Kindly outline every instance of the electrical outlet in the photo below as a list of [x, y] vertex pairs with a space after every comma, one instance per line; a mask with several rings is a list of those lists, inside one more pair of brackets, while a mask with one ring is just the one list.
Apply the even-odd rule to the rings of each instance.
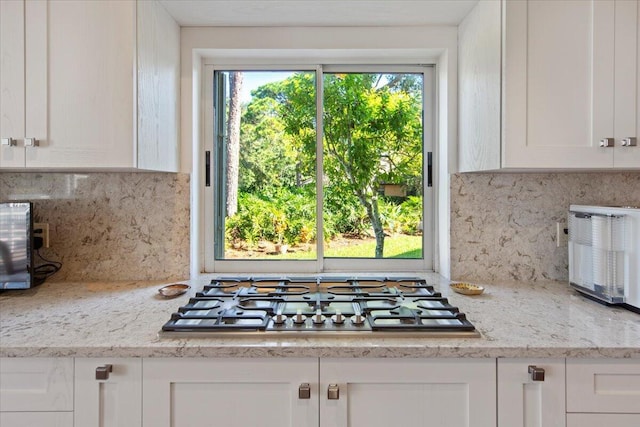
[[49, 224], [47, 223], [34, 223], [34, 237], [41, 237], [43, 240], [43, 247], [45, 248], [49, 248], [50, 244], [49, 235]]
[[566, 226], [562, 223], [557, 221], [556, 226], [556, 245], [558, 248], [563, 247], [567, 247], [568, 245], [568, 233], [565, 233], [565, 230]]

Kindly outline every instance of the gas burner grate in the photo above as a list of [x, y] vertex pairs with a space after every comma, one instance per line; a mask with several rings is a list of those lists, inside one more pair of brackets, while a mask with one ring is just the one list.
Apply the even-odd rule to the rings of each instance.
[[203, 332], [273, 333], [278, 335], [307, 336], [319, 333], [322, 337], [334, 333], [339, 336], [349, 333], [367, 332], [376, 334], [389, 333], [399, 336], [410, 333], [414, 336], [457, 336], [472, 337], [479, 336], [473, 325], [432, 286], [422, 279], [411, 277], [395, 278], [319, 277], [239, 277], [214, 279], [178, 310], [161, 329], [166, 333], [184, 332], [188, 333]]

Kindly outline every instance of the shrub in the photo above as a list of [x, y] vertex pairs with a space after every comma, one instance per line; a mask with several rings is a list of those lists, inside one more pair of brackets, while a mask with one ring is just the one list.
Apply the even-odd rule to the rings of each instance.
[[[316, 220], [315, 187], [311, 186], [307, 188], [281, 189], [259, 192], [238, 192], [238, 212], [232, 217], [226, 219], [226, 240], [230, 243], [245, 241], [252, 246], [262, 240], [292, 245], [313, 242], [316, 238]], [[365, 211], [354, 196], [328, 187], [325, 194], [324, 231], [325, 240], [333, 239], [339, 234], [347, 234], [358, 236], [366, 235], [372, 229]], [[379, 203], [380, 214], [384, 229], [391, 233], [419, 234], [421, 231], [418, 226], [422, 219], [422, 197], [411, 196], [400, 203], [394, 198], [380, 198]]]
[[419, 225], [422, 220], [422, 197], [418, 196], [410, 196], [399, 204], [394, 199], [388, 198], [382, 198], [379, 207], [381, 219], [383, 223], [383, 227], [389, 232], [394, 233], [402, 233], [411, 235], [420, 234], [422, 230], [419, 229]]

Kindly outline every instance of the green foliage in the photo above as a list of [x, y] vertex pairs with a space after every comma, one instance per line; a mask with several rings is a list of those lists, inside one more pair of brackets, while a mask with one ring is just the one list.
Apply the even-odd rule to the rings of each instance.
[[[275, 243], [285, 243], [291, 245], [314, 242], [316, 238], [315, 203], [315, 193], [312, 187], [294, 191], [283, 189], [273, 192], [251, 193], [239, 192], [238, 214], [226, 219], [227, 242], [231, 243], [241, 241], [254, 245], [261, 241], [269, 241]], [[339, 234], [357, 236], [361, 237], [370, 234], [370, 225], [363, 207], [351, 195], [351, 200], [344, 199], [341, 205], [336, 198], [335, 204], [325, 205], [324, 226], [325, 239], [330, 239]], [[419, 234], [418, 225], [421, 220], [422, 202], [421, 197], [411, 197], [399, 204], [385, 199], [381, 204], [381, 213], [385, 230], [389, 233], [400, 233], [412, 235]], [[335, 195], [325, 193], [326, 200]]]
[[411, 235], [423, 234], [419, 226], [422, 222], [422, 197], [416, 196], [410, 196], [399, 204], [386, 198], [380, 206], [380, 210], [383, 224], [385, 229], [390, 233], [401, 233]]
[[226, 220], [226, 237], [228, 242], [245, 241], [251, 244], [255, 244], [262, 240], [267, 241], [290, 244], [307, 243], [315, 239], [315, 196], [312, 189], [303, 189], [299, 191], [281, 189], [275, 192], [251, 193], [239, 192], [238, 212]]
[[239, 191], [261, 191], [271, 187], [284, 185], [291, 186], [295, 184], [296, 173], [294, 156], [287, 149], [287, 144], [273, 142], [278, 141], [284, 141], [284, 127], [277, 114], [278, 102], [272, 98], [256, 98], [244, 108], [241, 124], [240, 160]]
[[[339, 234], [362, 235], [373, 233], [381, 237], [384, 231], [417, 234], [422, 215], [422, 113], [422, 84], [417, 75], [360, 73], [334, 74], [324, 74], [323, 123], [324, 236], [329, 239]], [[244, 106], [241, 133], [238, 213], [225, 221], [227, 241], [243, 240], [252, 243], [262, 240], [292, 244], [315, 241], [316, 82], [314, 73], [301, 72], [281, 81], [266, 84], [253, 91], [251, 103]], [[411, 196], [404, 201], [381, 197], [378, 190], [382, 183], [401, 183], [407, 187]]]
[[[422, 108], [421, 91], [404, 91], [401, 83], [391, 85], [393, 78], [387, 78], [389, 84], [381, 84], [385, 77], [379, 74], [365, 73], [332, 74], [324, 74], [323, 117], [323, 144], [324, 158], [323, 171], [329, 182], [328, 188], [337, 186], [355, 196], [364, 209], [378, 241], [376, 256], [383, 256], [384, 231], [378, 204], [378, 187], [386, 182], [406, 182], [417, 176], [421, 176], [422, 162]], [[282, 116], [285, 126], [285, 133], [291, 136], [306, 135], [312, 128], [313, 123], [308, 117], [309, 108], [297, 105], [295, 100], [306, 101], [300, 90], [310, 90], [303, 80], [299, 85], [295, 75], [284, 86], [286, 114]], [[313, 158], [314, 154], [304, 142], [305, 158]], [[334, 219], [329, 216], [329, 223]]]
[[368, 220], [367, 213], [354, 194], [338, 185], [324, 187], [324, 204], [323, 202], [325, 227], [324, 231], [326, 238], [332, 238], [337, 234], [342, 234], [358, 236], [366, 235], [371, 226]]

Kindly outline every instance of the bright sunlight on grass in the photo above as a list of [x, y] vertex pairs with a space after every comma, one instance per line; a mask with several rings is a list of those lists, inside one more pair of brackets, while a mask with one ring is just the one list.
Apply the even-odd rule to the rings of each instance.
[[[385, 238], [384, 254], [384, 258], [409, 258], [414, 259], [422, 257], [422, 236], [416, 236], [400, 234], [391, 236]], [[353, 244], [342, 246], [335, 248], [325, 248], [325, 257], [338, 258], [374, 258], [375, 254], [375, 240], [370, 239], [368, 240], [353, 240]], [[309, 253], [294, 252], [280, 255], [269, 256], [269, 259], [292, 259], [309, 258]]]
[[[422, 236], [416, 236], [399, 234], [390, 237], [386, 237], [384, 243], [384, 258], [422, 258]], [[325, 249], [325, 257], [348, 258], [375, 258], [375, 240], [370, 240], [362, 243], [358, 243], [333, 249], [329, 247]]]

